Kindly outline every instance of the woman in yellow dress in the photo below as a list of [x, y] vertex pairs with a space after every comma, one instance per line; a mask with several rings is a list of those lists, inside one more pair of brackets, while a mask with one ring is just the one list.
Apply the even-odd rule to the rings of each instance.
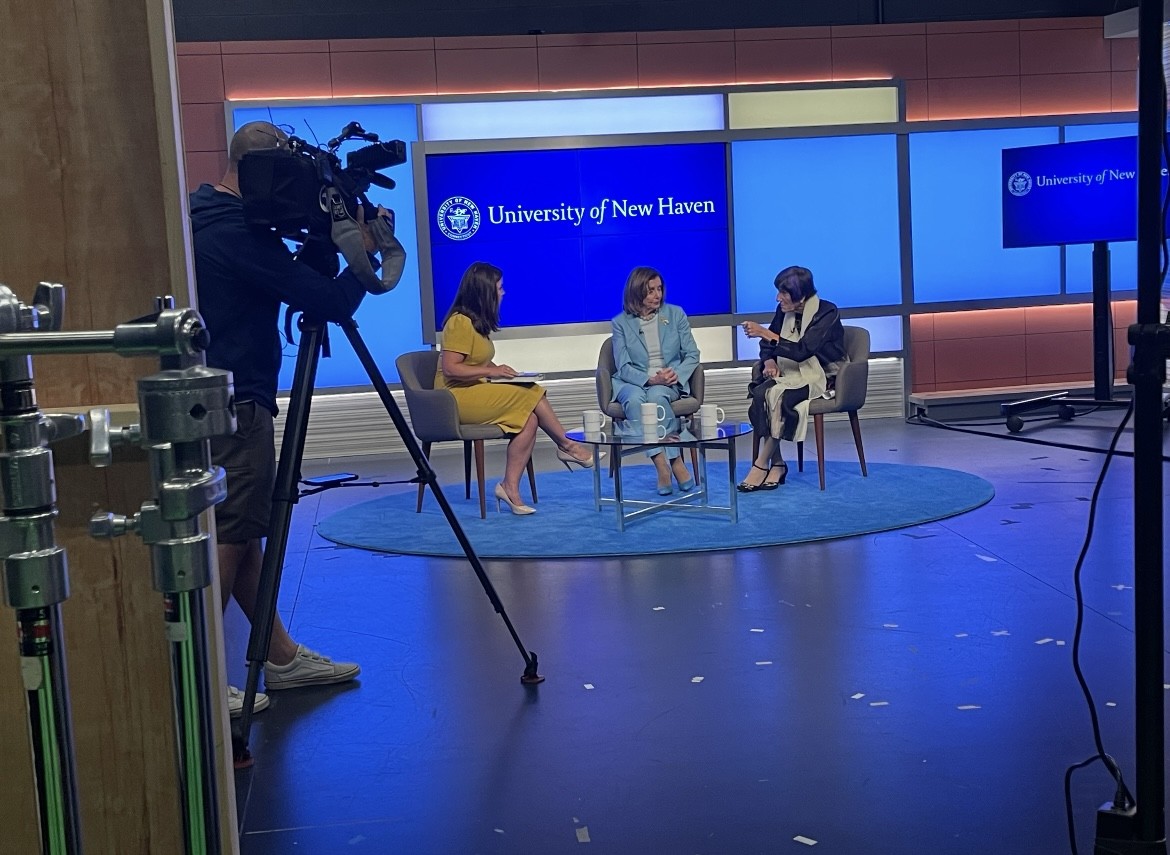
[[464, 273], [452, 305], [444, 321], [442, 336], [442, 351], [435, 382], [436, 388], [445, 387], [454, 394], [461, 423], [498, 425], [509, 437], [504, 478], [493, 489], [498, 502], [506, 502], [514, 515], [534, 514], [535, 509], [522, 503], [518, 484], [532, 454], [538, 426], [558, 445], [557, 457], [569, 468], [593, 466], [593, 455], [569, 438], [545, 396], [545, 390], [536, 383], [490, 383], [494, 379], [510, 379], [519, 375], [511, 366], [494, 364], [495, 350], [489, 335], [499, 329], [499, 305], [504, 294], [502, 270], [486, 262], [475, 262]]

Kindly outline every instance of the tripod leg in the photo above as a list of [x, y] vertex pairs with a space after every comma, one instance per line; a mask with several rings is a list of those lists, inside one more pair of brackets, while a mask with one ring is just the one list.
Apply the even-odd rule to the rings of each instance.
[[352, 320], [340, 324], [414, 462], [421, 480], [430, 487], [451, 528], [495, 610], [502, 618], [525, 662], [525, 668], [520, 681], [525, 684], [537, 684], [545, 678], [538, 673], [538, 659], [535, 652], [527, 651], [511, 622], [497, 593], [457, 518], [437, 482], [436, 474], [425, 457], [391, 393], [379, 369]]
[[272, 510], [247, 649], [248, 675], [237, 732], [233, 734], [236, 767], [249, 766], [248, 740], [261, 667], [266, 658], [276, 615], [276, 606], [293, 508], [299, 498], [299, 480], [313, 388], [325, 330], [324, 325], [302, 317], [300, 324], [301, 337], [278, 463]]

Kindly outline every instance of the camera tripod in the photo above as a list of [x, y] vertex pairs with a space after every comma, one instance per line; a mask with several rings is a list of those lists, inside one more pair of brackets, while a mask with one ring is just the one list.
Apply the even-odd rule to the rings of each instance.
[[[252, 762], [248, 742], [261, 665], [265, 661], [275, 619], [277, 598], [286, 550], [293, 505], [301, 498], [300, 473], [317, 368], [322, 351], [329, 348], [326, 323], [302, 315], [298, 323], [301, 336], [277, 469], [268, 537], [264, 549], [259, 584], [247, 650], [248, 672], [241, 715], [233, 727], [233, 753], [237, 768], [248, 767]], [[348, 339], [417, 468], [417, 474], [409, 483], [421, 483], [430, 487], [444, 515], [495, 610], [502, 618], [525, 663], [520, 683], [531, 686], [542, 682], [536, 653], [526, 650], [480, 560], [437, 482], [437, 476], [401, 412], [353, 320], [349, 319], [338, 324]], [[319, 492], [320, 485], [308, 492]]]

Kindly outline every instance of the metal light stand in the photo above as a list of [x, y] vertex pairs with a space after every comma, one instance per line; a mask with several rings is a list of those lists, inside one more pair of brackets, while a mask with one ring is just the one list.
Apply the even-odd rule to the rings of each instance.
[[203, 590], [212, 584], [214, 542], [202, 526], [201, 515], [227, 495], [224, 469], [211, 466], [209, 438], [235, 432], [233, 390], [230, 373], [194, 364], [206, 334], [194, 311], [174, 312], [172, 306], [158, 315], [161, 327], [169, 316], [175, 318], [176, 353], [163, 358], [163, 371], [138, 381], [138, 398], [141, 424], [111, 430], [107, 412], [91, 411], [91, 460], [100, 467], [112, 463], [112, 444], [140, 445], [148, 451], [154, 494], [132, 517], [100, 511], [91, 518], [90, 531], [94, 537], [115, 537], [134, 531], [151, 549], [154, 588], [164, 595], [166, 630], [172, 657], [172, 684], [187, 855], [217, 855], [221, 852], [212, 711], [218, 710], [209, 681], [208, 650]]
[[36, 408], [29, 355], [112, 352], [122, 356], [161, 355], [164, 369], [138, 383], [142, 425], [111, 431], [104, 410], [90, 412], [91, 456], [97, 465], [108, 465], [112, 443], [142, 443], [147, 446], [156, 496], [131, 517], [99, 513], [90, 523], [94, 536], [112, 536], [136, 530], [151, 547], [154, 585], [166, 598], [167, 635], [172, 643], [173, 679], [185, 844], [187, 855], [217, 855], [221, 853], [212, 725], [213, 705], [207, 670], [207, 641], [201, 590], [211, 583], [212, 540], [200, 526], [200, 514], [226, 495], [225, 473], [210, 465], [209, 437], [235, 430], [230, 374], [198, 365], [208, 339], [204, 325], [194, 309], [175, 310], [168, 298], [159, 301], [159, 312], [109, 331], [60, 332], [63, 286], [41, 284], [33, 307], [25, 306], [0, 285], [0, 480], [4, 495], [4, 516], [0, 518], [5, 600], [17, 610], [21, 633], [22, 673], [28, 690], [45, 854], [80, 853], [76, 784], [58, 605], [67, 595], [64, 550], [54, 544], [52, 522], [56, 515], [49, 442], [81, 433], [87, 425], [83, 416], [43, 416]]
[[[3, 514], [0, 518], [0, 552], [5, 566], [1, 586], [5, 603], [16, 610], [21, 672], [27, 698], [37, 791], [42, 852], [51, 855], [82, 853], [76, 776], [60, 604], [69, 596], [66, 551], [55, 543], [54, 521], [57, 515], [52, 456], [48, 443], [82, 432], [83, 420], [76, 416], [44, 416], [37, 407], [29, 355], [0, 350], [0, 489], [3, 495]], [[59, 329], [63, 307], [63, 286], [41, 283], [31, 306], [23, 305], [7, 287], [0, 286], [0, 338], [11, 338], [7, 334], [40, 328]]]
[[1166, 126], [1166, 99], [1162, 67], [1163, 3], [1140, 0], [1138, 36], [1139, 55], [1138, 210], [1138, 292], [1137, 323], [1129, 328], [1128, 337], [1136, 352], [1127, 377], [1134, 386], [1134, 525], [1135, 679], [1136, 805], [1112, 804], [1098, 810], [1095, 855], [1167, 855], [1165, 823], [1164, 642], [1162, 401], [1168, 329], [1160, 323], [1161, 253], [1165, 229], [1162, 208], [1162, 165]]

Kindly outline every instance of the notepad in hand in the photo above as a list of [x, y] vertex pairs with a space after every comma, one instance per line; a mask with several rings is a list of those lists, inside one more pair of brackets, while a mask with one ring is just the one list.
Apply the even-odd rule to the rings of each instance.
[[543, 380], [543, 374], [536, 372], [519, 372], [515, 377], [507, 378], [490, 378], [490, 382], [497, 383], [534, 383]]

